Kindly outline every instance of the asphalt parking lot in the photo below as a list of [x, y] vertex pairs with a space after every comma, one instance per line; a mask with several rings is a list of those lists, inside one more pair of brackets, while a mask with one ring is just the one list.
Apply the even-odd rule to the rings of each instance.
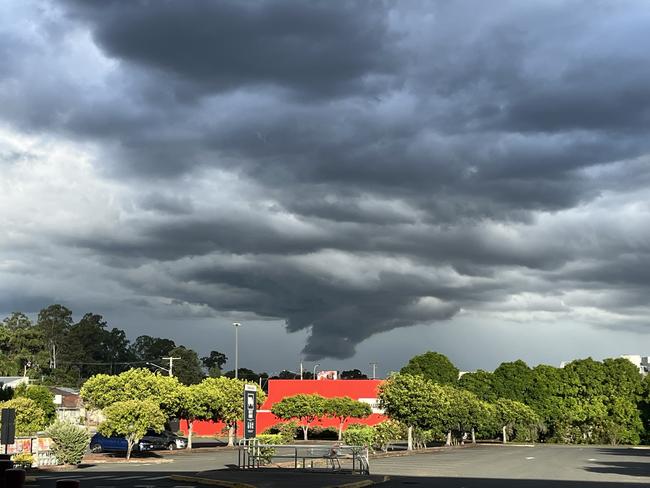
[[392, 479], [383, 486], [420, 486], [471, 487], [540, 487], [544, 486], [565, 487], [592, 487], [624, 484], [628, 486], [645, 486], [650, 483], [650, 450], [623, 447], [569, 446], [543, 445], [530, 446], [501, 446], [496, 445], [411, 455], [404, 457], [392, 457], [372, 460], [372, 474], [388, 474]]
[[[370, 460], [372, 475], [387, 475], [390, 479], [378, 486], [386, 488], [414, 486], [440, 486], [456, 488], [493, 487], [534, 487], [583, 488], [631, 486], [647, 486], [650, 482], [650, 450], [624, 447], [568, 446], [539, 445], [534, 447], [493, 445], [462, 449], [454, 449], [375, 459]], [[168, 478], [173, 474], [191, 474], [221, 469], [236, 462], [236, 452], [223, 450], [216, 452], [198, 452], [189, 455], [184, 453], [164, 457], [173, 459], [172, 463], [100, 464], [68, 473], [40, 473], [29, 486], [41, 488], [52, 488], [57, 479], [66, 478], [80, 479], [82, 487], [113, 488], [131, 487], [138, 488], [160, 487], [165, 488], [187, 488], [200, 485], [188, 481], [178, 482]], [[272, 485], [267, 472], [248, 472], [240, 480], [259, 487], [276, 486], [307, 486], [304, 473], [291, 473], [282, 484]], [[312, 486], [327, 486], [333, 478], [325, 472], [321, 481]], [[228, 479], [237, 479], [239, 472], [230, 471]]]

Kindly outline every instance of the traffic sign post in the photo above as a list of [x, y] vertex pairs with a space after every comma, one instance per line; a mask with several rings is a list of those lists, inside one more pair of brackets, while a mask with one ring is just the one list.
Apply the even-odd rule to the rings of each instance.
[[15, 409], [2, 409], [0, 417], [2, 424], [0, 435], [0, 443], [4, 444], [5, 450], [6, 455], [8, 451], [8, 445], [14, 444], [15, 440]]
[[257, 403], [256, 399], [257, 395], [257, 386], [246, 384], [244, 390], [244, 438], [247, 439], [255, 438], [256, 434], [256, 425]]

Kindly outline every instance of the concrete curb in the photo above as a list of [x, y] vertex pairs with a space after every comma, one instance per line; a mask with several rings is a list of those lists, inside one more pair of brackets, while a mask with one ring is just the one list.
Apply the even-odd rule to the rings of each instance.
[[184, 475], [170, 475], [169, 478], [175, 481], [182, 481], [195, 483], [203, 485], [215, 486], [219, 487], [228, 488], [257, 488], [253, 485], [244, 483], [233, 482], [229, 481], [206, 478], [197, 477]]
[[477, 444], [465, 444], [467, 445], [447, 446], [443, 446], [429, 447], [421, 449], [414, 449], [410, 451], [406, 450], [401, 451], [375, 452], [368, 457], [371, 459], [378, 459], [390, 457], [396, 457], [409, 456], [419, 454], [435, 452], [449, 452], [453, 450], [466, 449], [473, 449], [483, 445]]
[[365, 480], [355, 482], [345, 483], [346, 484], [331, 485], [324, 488], [361, 488], [370, 486], [388, 481], [391, 477], [385, 475], [381, 481]]

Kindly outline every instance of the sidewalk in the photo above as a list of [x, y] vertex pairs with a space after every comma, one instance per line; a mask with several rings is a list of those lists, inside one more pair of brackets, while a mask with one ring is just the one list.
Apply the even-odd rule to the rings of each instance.
[[242, 470], [227, 469], [198, 472], [191, 476], [179, 475], [171, 475], [174, 480], [228, 488], [258, 488], [289, 487], [298, 486], [308, 488], [331, 488], [335, 487], [348, 488], [360, 488], [385, 481], [385, 476], [373, 476], [355, 475], [347, 473], [327, 472], [314, 472], [302, 470], [269, 468]]

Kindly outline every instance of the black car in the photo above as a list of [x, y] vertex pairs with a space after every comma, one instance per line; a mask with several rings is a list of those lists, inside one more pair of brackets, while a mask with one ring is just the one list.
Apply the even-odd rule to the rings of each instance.
[[167, 430], [158, 433], [152, 430], [148, 430], [142, 440], [147, 443], [153, 445], [153, 449], [165, 449], [169, 450], [182, 449], [187, 447], [187, 439]]

